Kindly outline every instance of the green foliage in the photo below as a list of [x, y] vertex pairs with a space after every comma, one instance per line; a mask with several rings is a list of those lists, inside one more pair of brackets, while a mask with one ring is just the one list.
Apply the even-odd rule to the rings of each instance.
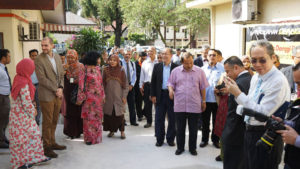
[[80, 55], [84, 52], [95, 51], [99, 51], [101, 52], [103, 50], [106, 43], [105, 37], [104, 36], [102, 32], [96, 31], [95, 31], [91, 28], [84, 28], [78, 33], [77, 33], [75, 38], [74, 39], [72, 46], [69, 46], [72, 48], [76, 50]]
[[[110, 47], [115, 46], [115, 35], [113, 35], [106, 41], [110, 43], [109, 44]], [[124, 37], [121, 37], [121, 43], [119, 44], [124, 45], [125, 40]]]
[[51, 38], [52, 39], [54, 44], [57, 44], [59, 42], [57, 40], [52, 33], [48, 32], [46, 36]]
[[67, 10], [72, 12], [76, 14], [80, 8], [79, 1], [80, 0], [66, 0], [65, 3], [65, 5]]
[[209, 9], [190, 9], [186, 8], [186, 3], [181, 3], [177, 8], [175, 12], [177, 17], [176, 20], [176, 21], [179, 25], [183, 25], [187, 26], [191, 36], [195, 36], [198, 34], [206, 32], [208, 28], [208, 26], [210, 22], [210, 13]]
[[81, 4], [83, 8], [83, 14], [86, 16], [92, 16], [104, 22], [105, 25], [111, 25], [114, 30], [115, 38], [116, 36], [115, 41], [114, 43], [118, 46], [120, 46], [121, 41], [121, 37], [123, 33], [127, 28], [122, 29], [123, 21], [123, 14], [120, 8], [120, 3], [119, 5], [120, 0], [82, 0]]
[[145, 34], [134, 33], [130, 33], [128, 36], [128, 40], [134, 41], [136, 44], [145, 45], [146, 45], [146, 44], [148, 40]]

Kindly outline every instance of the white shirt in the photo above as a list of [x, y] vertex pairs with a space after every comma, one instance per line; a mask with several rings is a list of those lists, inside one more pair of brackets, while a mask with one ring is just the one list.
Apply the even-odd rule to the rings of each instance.
[[50, 61], [55, 72], [57, 75], [57, 69], [55, 59], [53, 54], [53, 57], [49, 57], [51, 56], [47, 55], [49, 60]]
[[[272, 115], [272, 114], [286, 102], [290, 102], [290, 90], [288, 82], [283, 73], [278, 70], [274, 65], [271, 70], [262, 76], [257, 73], [253, 76], [251, 80], [250, 87], [248, 95], [242, 93], [236, 98], [236, 102], [239, 104], [237, 108], [237, 114], [242, 115], [242, 108], [244, 107], [249, 108], [256, 111], [264, 114], [268, 116]], [[259, 105], [257, 102], [260, 97], [255, 100], [252, 98], [254, 98], [258, 82], [261, 77], [262, 81], [261, 86], [259, 92], [259, 96], [263, 94], [264, 95], [261, 100]], [[252, 125], [263, 125], [265, 124], [256, 120], [252, 117], [250, 117], [249, 124]]]
[[140, 77], [139, 87], [142, 88], [143, 84], [147, 82], [151, 82], [151, 80], [153, 69], [155, 64], [159, 62], [155, 59], [154, 61], [151, 61], [151, 59], [148, 59], [146, 60], [142, 63]]
[[10, 93], [10, 85], [8, 76], [5, 69], [5, 65], [1, 63], [0, 64], [0, 94], [3, 95], [9, 95]]
[[173, 63], [178, 64], [180, 64], [181, 60], [179, 55], [178, 57], [176, 54], [174, 54], [171, 59]]

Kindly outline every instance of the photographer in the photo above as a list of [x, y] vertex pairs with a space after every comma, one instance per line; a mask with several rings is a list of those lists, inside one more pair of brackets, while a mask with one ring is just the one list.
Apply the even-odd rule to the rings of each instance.
[[[286, 130], [282, 130], [276, 131], [281, 134], [283, 140], [286, 144], [284, 161], [285, 163], [285, 169], [299, 169], [300, 167], [299, 156], [300, 158], [300, 135], [299, 137], [300, 129], [300, 112], [299, 107], [297, 110], [293, 109], [291, 110], [296, 112], [290, 115], [292, 116], [288, 118], [290, 120], [285, 120], [286, 125]], [[299, 63], [294, 67], [293, 68], [293, 77], [294, 81], [297, 85], [297, 91], [300, 91], [300, 63]], [[281, 119], [277, 117], [272, 117], [278, 121], [281, 121]]]
[[[268, 41], [260, 40], [252, 44], [249, 52], [254, 69], [258, 72], [252, 77], [248, 95], [244, 94], [239, 88], [235, 81], [229, 78], [224, 80], [229, 92], [234, 95], [236, 100], [239, 105], [237, 108], [237, 114], [242, 115], [242, 107], [250, 108], [265, 115], [269, 116], [275, 113], [283, 105], [290, 100], [290, 89], [287, 81], [285, 77], [273, 64], [275, 57], [273, 46]], [[281, 137], [277, 137], [269, 154], [262, 146], [256, 146], [257, 142], [266, 130], [263, 122], [258, 121], [252, 117], [245, 116], [246, 130], [244, 137], [245, 164], [247, 169], [278, 169], [278, 165], [280, 164], [283, 147], [283, 143]]]

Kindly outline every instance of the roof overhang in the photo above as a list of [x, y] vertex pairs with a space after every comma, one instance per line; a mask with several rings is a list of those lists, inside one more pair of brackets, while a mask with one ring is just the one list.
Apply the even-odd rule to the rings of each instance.
[[64, 1], [62, 0], [1, 0], [0, 3], [0, 9], [16, 9], [33, 10], [54, 10], [60, 2]]
[[220, 5], [225, 3], [232, 2], [232, 0], [194, 0], [194, 1], [186, 3], [186, 7], [189, 8], [211, 8], [209, 7]]
[[96, 23], [90, 20], [84, 18], [69, 11], [67, 11], [66, 14], [66, 25], [81, 25], [94, 26], [98, 25]]
[[[43, 10], [41, 11], [43, 16], [45, 24], [46, 23], [61, 24], [65, 24], [66, 22], [65, 9], [64, 4], [64, 0], [49, 0], [52, 1], [56, 1], [59, 3], [55, 6], [57, 7], [53, 10]], [[41, 0], [44, 1], [46, 0]]]

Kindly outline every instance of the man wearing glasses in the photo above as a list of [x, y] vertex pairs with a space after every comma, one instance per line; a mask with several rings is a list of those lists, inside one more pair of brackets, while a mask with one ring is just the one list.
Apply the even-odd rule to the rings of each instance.
[[[279, 109], [290, 101], [290, 89], [287, 80], [283, 74], [274, 66], [273, 62], [275, 59], [275, 55], [273, 47], [268, 41], [260, 40], [261, 41], [254, 42], [250, 48], [250, 55], [252, 64], [257, 73], [252, 78], [249, 91], [247, 95], [240, 90], [235, 81], [227, 77], [224, 81], [230, 93], [234, 95], [237, 103], [239, 104], [237, 108], [237, 114], [242, 115], [243, 107], [252, 109], [265, 115], [269, 116], [273, 114], [277, 114]], [[282, 137], [277, 137], [272, 148], [270, 154], [264, 147], [255, 145], [265, 132], [265, 123], [259, 122], [254, 117], [245, 116], [244, 119], [246, 123], [246, 129], [244, 137], [245, 164], [247, 169], [278, 169], [278, 165], [280, 164], [283, 147]]]
[[[292, 71], [293, 65], [291, 65], [285, 68], [281, 69], [282, 73], [284, 74], [287, 79], [288, 80], [291, 91], [291, 93], [293, 93], [297, 94], [298, 98], [300, 96], [300, 92], [298, 95], [297, 90], [297, 88], [293, 78], [293, 69]], [[292, 51], [292, 58], [295, 66], [296, 65], [300, 62], [300, 45], [295, 47], [294, 47]]]
[[[202, 68], [204, 71], [206, 76], [207, 82], [208, 80], [209, 85], [206, 89], [206, 109], [202, 114], [202, 122], [203, 120], [202, 127], [202, 142], [200, 143], [200, 147], [204, 147], [208, 145], [209, 136], [210, 130], [210, 118], [212, 114], [213, 126], [213, 130], [211, 131], [215, 131], [214, 130], [216, 115], [218, 107], [214, 93], [214, 90], [220, 78], [222, 73], [224, 72], [224, 68], [221, 66], [217, 66], [218, 59], [217, 55], [218, 51], [214, 49], [210, 49], [208, 52], [208, 64], [203, 66]], [[211, 137], [213, 144], [216, 148], [220, 148], [219, 145], [219, 137], [212, 132]]]

